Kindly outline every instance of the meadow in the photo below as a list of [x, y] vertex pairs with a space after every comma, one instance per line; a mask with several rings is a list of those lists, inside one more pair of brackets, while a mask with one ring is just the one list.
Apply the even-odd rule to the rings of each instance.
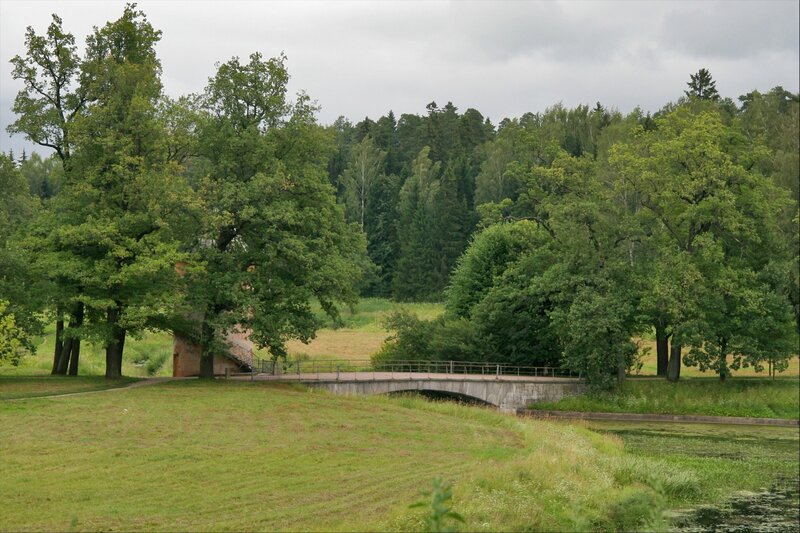
[[[774, 427], [762, 447], [753, 437], [735, 440], [721, 448], [719, 435], [681, 455], [687, 446], [662, 435], [639, 436], [629, 442], [623, 433], [597, 434], [590, 426], [520, 419], [485, 409], [404, 397], [340, 397], [299, 387], [261, 383], [188, 380], [86, 395], [0, 402], [0, 469], [2, 473], [0, 531], [101, 530], [423, 530], [428, 509], [411, 509], [436, 477], [453, 483], [454, 496], [449, 505], [465, 518], [464, 530], [627, 530], [662, 524], [660, 511], [724, 500], [732, 491], [765, 487], [777, 472], [796, 472], [797, 432]], [[641, 438], [659, 438], [658, 447], [648, 446]]]

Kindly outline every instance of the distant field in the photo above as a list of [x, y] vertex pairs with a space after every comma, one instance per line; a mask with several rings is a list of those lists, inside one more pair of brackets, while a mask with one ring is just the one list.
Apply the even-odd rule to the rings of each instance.
[[409, 509], [436, 476], [454, 483], [453, 509], [466, 517], [465, 531], [641, 530], [655, 515], [653, 509], [681, 507], [725, 498], [731, 491], [767, 486], [778, 473], [797, 471], [797, 433], [790, 428], [767, 428], [776, 430], [723, 445], [717, 438], [695, 444], [696, 454], [662, 456], [661, 443], [627, 452], [626, 436], [601, 436], [578, 425], [518, 419], [489, 410], [403, 397], [340, 397], [296, 387], [259, 383], [191, 380], [95, 394], [0, 403], [0, 499], [3, 503], [0, 524], [1, 531], [132, 530], [221, 530], [346, 531], [423, 530], [426, 509]]
[[[656, 347], [654, 340], [641, 340], [643, 346], [650, 349], [649, 354], [642, 359], [643, 365], [638, 375], [656, 375], [657, 369]], [[681, 377], [709, 377], [718, 375], [712, 371], [701, 372], [695, 367], [688, 367], [682, 364], [681, 373]], [[776, 374], [779, 376], [800, 377], [800, 357], [795, 356], [790, 360], [789, 367], [784, 372]], [[733, 371], [733, 375], [741, 377], [749, 376], [766, 377], [767, 375], [766, 366], [763, 372], [758, 373], [751, 367]]]
[[380, 347], [389, 334], [382, 322], [392, 313], [401, 309], [405, 309], [424, 319], [431, 319], [440, 315], [444, 310], [442, 304], [430, 303], [399, 303], [377, 298], [366, 298], [361, 300], [353, 310], [346, 309], [342, 311], [341, 323], [335, 324], [328, 318], [319, 313], [320, 319], [324, 321], [325, 327], [317, 332], [317, 336], [308, 345], [298, 341], [290, 341], [287, 345], [290, 356], [307, 356], [313, 358], [326, 358], [368, 360]]

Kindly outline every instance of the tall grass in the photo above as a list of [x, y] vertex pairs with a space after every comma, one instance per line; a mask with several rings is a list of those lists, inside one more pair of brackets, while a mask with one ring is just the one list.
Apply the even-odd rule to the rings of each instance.
[[738, 378], [722, 382], [714, 378], [688, 378], [673, 384], [662, 379], [628, 380], [613, 392], [564, 398], [555, 403], [536, 403], [532, 408], [592, 412], [616, 412], [756, 417], [796, 419], [800, 418], [800, 380], [792, 378], [771, 379], [749, 378]]

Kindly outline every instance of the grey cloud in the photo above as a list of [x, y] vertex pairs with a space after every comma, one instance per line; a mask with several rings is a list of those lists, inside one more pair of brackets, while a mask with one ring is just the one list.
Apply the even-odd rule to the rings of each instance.
[[[462, 110], [472, 106], [496, 122], [504, 117], [541, 110], [560, 101], [569, 106], [598, 101], [626, 112], [638, 105], [651, 112], [681, 95], [690, 74], [701, 67], [709, 68], [722, 95], [734, 98], [754, 88], [765, 90], [780, 84], [793, 91], [798, 91], [797, 3], [733, 2], [585, 2], [299, 2], [139, 0], [139, 5], [164, 35], [157, 49], [163, 65], [163, 84], [170, 96], [202, 91], [217, 62], [259, 51], [269, 57], [285, 51], [291, 76], [290, 91], [305, 90], [322, 106], [320, 121], [328, 124], [343, 114], [355, 122], [367, 115], [376, 117], [392, 109], [396, 113], [425, 113], [425, 105], [432, 100], [442, 104], [450, 100]], [[11, 79], [8, 58], [21, 51], [25, 26], [32, 23], [39, 31], [46, 27], [51, 12], [62, 13], [65, 25], [81, 43], [92, 27], [120, 16], [125, 1], [43, 2], [0, 0], [0, 129], [11, 121], [10, 103], [19, 86]], [[0, 150], [19, 150], [20, 138], [10, 140], [0, 131]]]
[[741, 58], [757, 56], [766, 53], [793, 52], [796, 56], [800, 37], [800, 26], [798, 22], [800, 7], [797, 1], [762, 1], [753, 3], [737, 2], [700, 2], [671, 11], [665, 18], [659, 32], [661, 40], [673, 48], [695, 57]]

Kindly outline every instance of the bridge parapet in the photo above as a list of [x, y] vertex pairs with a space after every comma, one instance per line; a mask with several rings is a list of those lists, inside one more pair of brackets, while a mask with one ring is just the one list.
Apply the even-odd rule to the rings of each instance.
[[566, 396], [581, 394], [586, 387], [581, 380], [564, 378], [514, 379], [490, 379], [478, 376], [457, 376], [416, 378], [404, 378], [398, 374], [394, 379], [382, 379], [298, 380], [312, 387], [324, 389], [336, 394], [351, 395], [364, 395], [385, 394], [408, 391], [421, 392], [428, 391], [473, 398], [498, 407], [500, 411], [510, 413], [539, 401], [554, 402]]

